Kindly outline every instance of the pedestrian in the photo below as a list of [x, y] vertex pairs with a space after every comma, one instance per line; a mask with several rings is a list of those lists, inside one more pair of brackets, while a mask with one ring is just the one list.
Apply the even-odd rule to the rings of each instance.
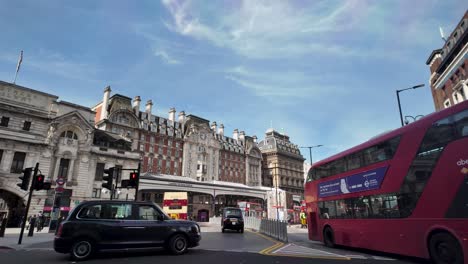
[[287, 218], [288, 226], [291, 226], [292, 219], [291, 214], [288, 214]]
[[301, 228], [307, 228], [307, 218], [305, 212], [302, 210], [300, 214]]
[[26, 226], [26, 230], [29, 230], [30, 224], [32, 217], [33, 216], [29, 216], [27, 219]]

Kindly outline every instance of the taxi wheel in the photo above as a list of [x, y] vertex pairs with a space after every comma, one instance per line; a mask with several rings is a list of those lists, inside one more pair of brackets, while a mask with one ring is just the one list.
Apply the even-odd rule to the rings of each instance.
[[169, 241], [168, 248], [172, 254], [173, 253], [175, 255], [180, 255], [186, 252], [188, 248], [188, 242], [186, 237], [185, 236], [181, 234], [177, 234], [172, 237], [171, 238]]
[[73, 244], [71, 250], [70, 255], [72, 259], [78, 261], [82, 261], [90, 258], [93, 254], [95, 250], [94, 244], [92, 240], [85, 238], [81, 238], [83, 239], [77, 239]]

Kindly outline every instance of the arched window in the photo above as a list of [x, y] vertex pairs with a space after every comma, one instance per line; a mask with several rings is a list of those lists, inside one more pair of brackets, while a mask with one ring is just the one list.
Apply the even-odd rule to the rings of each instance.
[[77, 133], [72, 132], [74, 131], [67, 130], [69, 131], [65, 131], [61, 133], [60, 137], [63, 138], [67, 138], [71, 139], [78, 140], [78, 138], [76, 134]]

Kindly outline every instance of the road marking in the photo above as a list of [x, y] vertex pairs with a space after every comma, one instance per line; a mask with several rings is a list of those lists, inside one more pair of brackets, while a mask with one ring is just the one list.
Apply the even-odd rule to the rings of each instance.
[[324, 251], [305, 247], [290, 243], [283, 247], [278, 248], [269, 255], [276, 256], [282, 256], [297, 257], [306, 258], [323, 259], [346, 260], [350, 260], [351, 258], [344, 256]]
[[344, 255], [347, 257], [354, 259], [369, 259], [365, 256], [361, 255]]
[[395, 261], [396, 259], [384, 257], [376, 256], [372, 256], [373, 259], [378, 260], [384, 260], [393, 261], [391, 260]]

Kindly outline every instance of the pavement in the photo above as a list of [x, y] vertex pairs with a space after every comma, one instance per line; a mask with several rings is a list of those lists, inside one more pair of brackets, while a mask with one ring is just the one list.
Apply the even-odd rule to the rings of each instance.
[[[202, 234], [202, 240], [199, 247], [189, 250], [188, 254], [176, 257], [169, 255], [164, 250], [146, 250], [105, 253], [101, 253], [95, 258], [86, 263], [128, 263], [129, 261], [137, 263], [154, 263], [155, 258], [163, 263], [169, 262], [174, 263], [184, 263], [196, 261], [202, 261], [207, 264], [220, 262], [241, 264], [248, 263], [262, 264], [267, 263], [374, 263], [382, 264], [417, 263], [426, 263], [425, 261], [386, 254], [385, 253], [345, 248], [336, 248], [332, 249], [325, 247], [322, 243], [308, 240], [307, 229], [301, 229], [299, 225], [288, 227], [289, 243], [280, 242], [259, 233], [247, 230], [242, 234], [235, 232], [222, 233], [218, 223], [200, 223]], [[53, 240], [54, 234], [44, 230], [40, 233], [35, 233], [33, 237], [24, 236], [22, 245], [18, 245], [19, 230], [7, 229], [7, 234], [0, 241], [0, 254], [1, 264], [26, 263], [32, 259], [37, 263], [59, 263], [70, 262], [68, 255], [58, 254], [53, 251]]]
[[30, 247], [35, 244], [47, 242], [52, 241], [54, 237], [54, 233], [48, 233], [48, 228], [44, 228], [40, 233], [35, 231], [32, 237], [28, 237], [28, 232], [25, 228], [21, 245], [18, 245], [19, 236], [21, 228], [7, 228], [5, 232], [5, 236], [0, 238], [0, 252], [10, 250], [17, 250], [25, 248]]

